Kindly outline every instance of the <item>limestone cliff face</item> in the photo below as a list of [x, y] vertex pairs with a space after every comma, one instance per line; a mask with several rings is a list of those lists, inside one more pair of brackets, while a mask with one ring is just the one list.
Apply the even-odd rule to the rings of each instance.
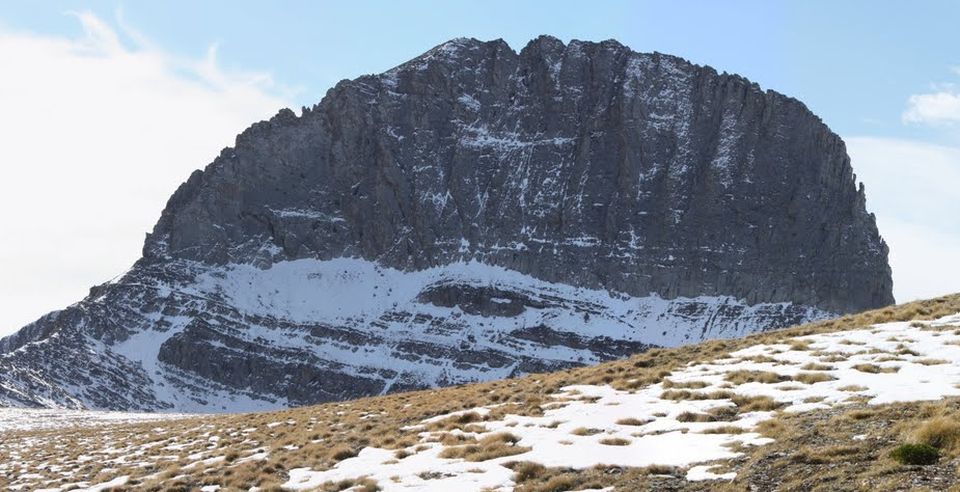
[[[120, 281], [95, 288], [83, 302], [42, 319], [0, 343], [0, 403], [112, 408], [243, 409], [315, 402], [562, 367], [616, 357], [644, 348], [739, 334], [893, 303], [888, 253], [856, 182], [843, 142], [800, 102], [729, 75], [667, 55], [637, 53], [613, 41], [592, 43], [540, 37], [517, 53], [501, 41], [453, 40], [383, 74], [340, 82], [320, 103], [298, 116], [288, 109], [246, 130], [204, 170], [195, 172], [172, 197], [145, 245], [143, 258]], [[99, 377], [86, 373], [81, 385], [59, 359], [85, 358], [63, 347], [91, 347], [103, 355], [87, 366], [135, 395], [92, 396]]]
[[588, 43], [540, 37], [518, 53], [501, 41], [454, 40], [386, 73], [339, 83], [321, 102], [298, 117], [288, 110], [249, 129], [205, 171], [196, 174], [176, 193], [144, 249], [147, 259], [173, 257], [217, 262], [358, 256], [403, 269], [419, 269], [471, 258], [521, 271], [546, 280], [644, 295], [654, 292], [664, 296], [731, 295], [751, 302], [797, 302], [840, 313], [880, 306], [893, 302], [886, 249], [855, 180], [843, 142], [799, 102], [743, 80], [666, 55], [636, 53], [615, 42]]

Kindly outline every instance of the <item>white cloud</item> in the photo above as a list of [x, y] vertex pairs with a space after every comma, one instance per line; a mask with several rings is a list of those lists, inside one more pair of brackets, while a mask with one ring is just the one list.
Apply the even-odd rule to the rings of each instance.
[[921, 123], [937, 125], [950, 124], [960, 122], [960, 93], [945, 90], [939, 92], [915, 95], [911, 95], [908, 100], [908, 106], [901, 117], [905, 123]]
[[890, 260], [894, 278], [894, 294], [899, 302], [931, 297], [960, 291], [960, 214], [956, 213], [960, 199], [960, 149], [906, 140], [862, 137], [846, 139], [855, 172], [866, 186], [868, 209], [876, 213], [881, 233], [890, 247]]
[[176, 57], [154, 46], [120, 21], [120, 30], [87, 11], [75, 14], [84, 34], [75, 38], [42, 36], [0, 29], [0, 134], [4, 143], [0, 147], [0, 228], [3, 232], [0, 253], [0, 337], [45, 313], [81, 299], [89, 287], [107, 280], [130, 266], [139, 256], [144, 234], [152, 227], [169, 196], [192, 170], [205, 166], [250, 123], [266, 118], [289, 103], [267, 74], [226, 72], [217, 65], [215, 46], [201, 60]]
[[[907, 106], [901, 116], [903, 123], [913, 123], [933, 125], [951, 125], [960, 121], [960, 91], [954, 83], [942, 83], [933, 85], [929, 93], [911, 95], [908, 99]], [[960, 76], [960, 67], [951, 67], [950, 71]]]

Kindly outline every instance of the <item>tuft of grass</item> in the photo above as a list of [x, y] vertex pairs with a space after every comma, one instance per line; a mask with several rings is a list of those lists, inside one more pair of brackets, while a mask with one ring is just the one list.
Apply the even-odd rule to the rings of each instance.
[[853, 368], [861, 372], [869, 373], [873, 374], [884, 373], [895, 373], [899, 371], [899, 366], [890, 366], [882, 367], [875, 364], [858, 364], [853, 366]]
[[868, 389], [870, 388], [860, 385], [850, 384], [852, 385], [846, 385], [837, 389], [841, 391], [856, 392], [863, 391]]
[[571, 473], [558, 474], [551, 477], [544, 483], [530, 486], [523, 489], [526, 492], [560, 492], [573, 490], [580, 485], [580, 481], [577, 476]]
[[334, 448], [330, 451], [329, 456], [331, 459], [337, 462], [345, 460], [357, 456], [358, 452], [354, 449], [347, 446], [342, 445]]
[[920, 356], [921, 354], [901, 343], [895, 347], [897, 355], [901, 355]]
[[862, 451], [861, 447], [845, 445], [833, 445], [829, 446], [816, 448], [808, 447], [803, 448], [794, 456], [794, 460], [798, 462], [813, 464], [823, 464], [849, 460], [850, 457], [858, 454]]
[[784, 405], [768, 396], [750, 396], [736, 395], [731, 399], [741, 412], [766, 411], [772, 411]]
[[720, 390], [707, 393], [708, 392], [697, 392], [686, 390], [668, 390], [660, 394], [660, 398], [666, 400], [709, 400], [728, 399], [735, 395], [732, 392], [724, 390]]
[[771, 384], [786, 381], [791, 378], [774, 372], [766, 371], [744, 370], [731, 371], [725, 375], [725, 380], [735, 384], [741, 384], [753, 382]]
[[837, 362], [846, 361], [847, 357], [841, 354], [833, 354], [827, 355], [820, 357], [821, 362]]
[[842, 417], [845, 419], [856, 420], [865, 420], [874, 417], [877, 413], [871, 410], [861, 409], [856, 409], [844, 413]]
[[777, 439], [784, 435], [787, 431], [787, 429], [783, 422], [777, 419], [769, 419], [760, 422], [756, 427], [756, 431], [767, 437]]
[[486, 461], [491, 459], [525, 453], [532, 448], [527, 447], [517, 446], [520, 438], [512, 434], [504, 432], [490, 435], [473, 444], [445, 448], [438, 456], [442, 458], [453, 459], [458, 458], [475, 462]]
[[928, 444], [914, 444], [909, 443], [899, 445], [891, 451], [890, 457], [901, 464], [910, 465], [930, 465], [936, 463], [939, 458], [939, 453], [938, 449]]
[[516, 462], [506, 463], [504, 466], [514, 471], [513, 481], [519, 484], [538, 479], [546, 474], [547, 470], [545, 466], [540, 463], [525, 461], [523, 462]]
[[571, 434], [579, 436], [589, 436], [598, 434], [602, 432], [602, 429], [593, 428], [579, 427], [572, 430]]
[[707, 434], [741, 434], [747, 431], [746, 429], [737, 426], [729, 425], [722, 425], [724, 426], [713, 427], [705, 429], [700, 433]]
[[688, 389], [701, 389], [709, 385], [707, 382], [695, 380], [696, 381], [676, 382], [669, 379], [664, 379], [661, 384], [665, 388]]
[[683, 412], [676, 417], [679, 422], [712, 422], [717, 419], [712, 415], [704, 413], [698, 413], [686, 411], [687, 412]]
[[619, 425], [636, 426], [641, 426], [646, 424], [650, 422], [650, 420], [643, 420], [635, 418], [626, 418], [615, 421]]
[[790, 346], [789, 350], [794, 351], [807, 351], [811, 349], [810, 345], [812, 342], [808, 340], [792, 339], [786, 342]]
[[836, 378], [828, 374], [820, 372], [806, 372], [795, 375], [793, 378], [795, 381], [807, 384], [813, 384], [821, 382], [836, 380]]
[[811, 371], [828, 371], [834, 369], [834, 367], [830, 365], [810, 362], [801, 367], [802, 370]]
[[375, 481], [367, 477], [363, 477], [356, 479], [349, 479], [336, 482], [328, 482], [320, 486], [319, 490], [323, 492], [338, 492], [348, 490], [359, 492], [377, 492], [382, 489]]
[[954, 456], [960, 453], [960, 422], [953, 418], [939, 416], [927, 420], [914, 431], [913, 436], [916, 442], [932, 446], [950, 455]]
[[625, 446], [630, 445], [631, 441], [627, 439], [616, 437], [611, 438], [606, 438], [599, 440], [600, 444], [612, 446]]
[[645, 467], [641, 470], [643, 474], [648, 475], [674, 476], [678, 476], [680, 473], [680, 469], [674, 466], [662, 465], [655, 465], [657, 464]]

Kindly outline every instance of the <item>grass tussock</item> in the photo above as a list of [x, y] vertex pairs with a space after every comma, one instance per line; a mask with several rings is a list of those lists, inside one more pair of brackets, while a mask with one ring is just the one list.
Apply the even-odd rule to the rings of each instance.
[[329, 451], [329, 458], [337, 462], [345, 460], [357, 456], [358, 452], [356, 449], [344, 445], [340, 445], [333, 448]]
[[676, 382], [669, 379], [664, 379], [661, 384], [664, 388], [685, 389], [701, 389], [705, 387], [709, 386], [709, 384], [703, 381], [696, 380], [692, 381]]
[[950, 416], [940, 416], [934, 417], [922, 423], [913, 433], [914, 442], [930, 445], [950, 456], [954, 457], [960, 455], [960, 419], [960, 415], [954, 414]]
[[600, 444], [611, 446], [625, 446], [630, 445], [631, 441], [627, 439], [616, 437], [611, 438], [604, 438], [599, 441]]
[[792, 377], [795, 381], [807, 384], [814, 384], [822, 382], [836, 380], [836, 378], [828, 374], [820, 372], [803, 372]]
[[852, 457], [861, 453], [862, 447], [851, 445], [830, 445], [821, 447], [806, 447], [800, 450], [794, 457], [794, 461], [811, 464], [817, 464], [834, 463], [848, 460]]
[[777, 401], [768, 396], [756, 395], [758, 396], [750, 396], [736, 395], [731, 399], [741, 412], [766, 411], [773, 411], [783, 406], [783, 403]]
[[924, 359], [913, 360], [913, 362], [919, 364], [927, 366], [947, 364], [949, 361], [942, 359], [924, 358]]
[[615, 421], [619, 425], [632, 426], [641, 426], [651, 422], [652, 420], [648, 419], [646, 420], [634, 418], [626, 418]]
[[740, 434], [746, 432], [746, 429], [737, 426], [729, 425], [722, 425], [724, 426], [712, 427], [703, 430], [701, 433], [706, 434]]
[[853, 366], [853, 369], [857, 370], [861, 372], [874, 374], [885, 373], [895, 373], [899, 371], [900, 367], [898, 366], [881, 366], [874, 364], [863, 363], [865, 364], [858, 364]]
[[698, 413], [686, 411], [687, 412], [683, 412], [676, 417], [679, 422], [712, 422], [716, 420], [715, 416], [705, 413]]
[[496, 458], [521, 454], [531, 450], [531, 448], [518, 446], [519, 438], [511, 433], [498, 433], [482, 438], [474, 444], [470, 444], [444, 448], [438, 457], [449, 459], [462, 459], [466, 461], [479, 462]]
[[352, 492], [377, 492], [382, 490], [376, 481], [366, 477], [362, 477], [357, 479], [350, 479], [326, 483], [320, 486], [319, 490], [323, 492], [339, 492], [349, 490]]
[[725, 380], [734, 384], [755, 383], [761, 383], [772, 384], [790, 380], [790, 377], [773, 372], [767, 371], [743, 370], [731, 371], [725, 375]]
[[572, 430], [571, 434], [578, 436], [589, 436], [598, 434], [604, 432], [600, 429], [595, 428], [579, 427]]
[[688, 400], [713, 400], [728, 399], [735, 395], [731, 392], [726, 390], [719, 390], [711, 392], [700, 392], [685, 390], [669, 390], [661, 393], [660, 398], [666, 400], [673, 400], [677, 401]]
[[841, 391], [852, 392], [858, 392], [867, 390], [870, 388], [860, 385], [853, 384], [851, 385], [847, 385], [837, 388]]
[[848, 420], [854, 420], [856, 421], [874, 418], [877, 415], [875, 411], [867, 409], [854, 409], [843, 414], [841, 418]]

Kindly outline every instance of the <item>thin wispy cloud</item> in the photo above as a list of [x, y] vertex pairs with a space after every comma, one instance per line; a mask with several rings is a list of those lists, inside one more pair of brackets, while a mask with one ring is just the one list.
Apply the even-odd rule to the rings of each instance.
[[5, 69], [0, 81], [0, 134], [5, 135], [0, 154], [5, 176], [0, 182], [0, 226], [8, 234], [0, 245], [0, 297], [6, 301], [0, 317], [0, 337], [44, 313], [82, 298], [90, 286], [110, 279], [103, 272], [120, 273], [138, 258], [144, 235], [151, 228], [171, 193], [193, 170], [205, 166], [249, 124], [268, 117], [290, 104], [291, 93], [275, 83], [269, 73], [227, 71], [217, 61], [217, 45], [210, 45], [204, 57], [182, 57], [163, 50], [123, 21], [121, 14], [112, 23], [88, 11], [67, 13], [76, 19], [81, 32], [76, 36], [46, 36], [0, 28], [0, 65]]

